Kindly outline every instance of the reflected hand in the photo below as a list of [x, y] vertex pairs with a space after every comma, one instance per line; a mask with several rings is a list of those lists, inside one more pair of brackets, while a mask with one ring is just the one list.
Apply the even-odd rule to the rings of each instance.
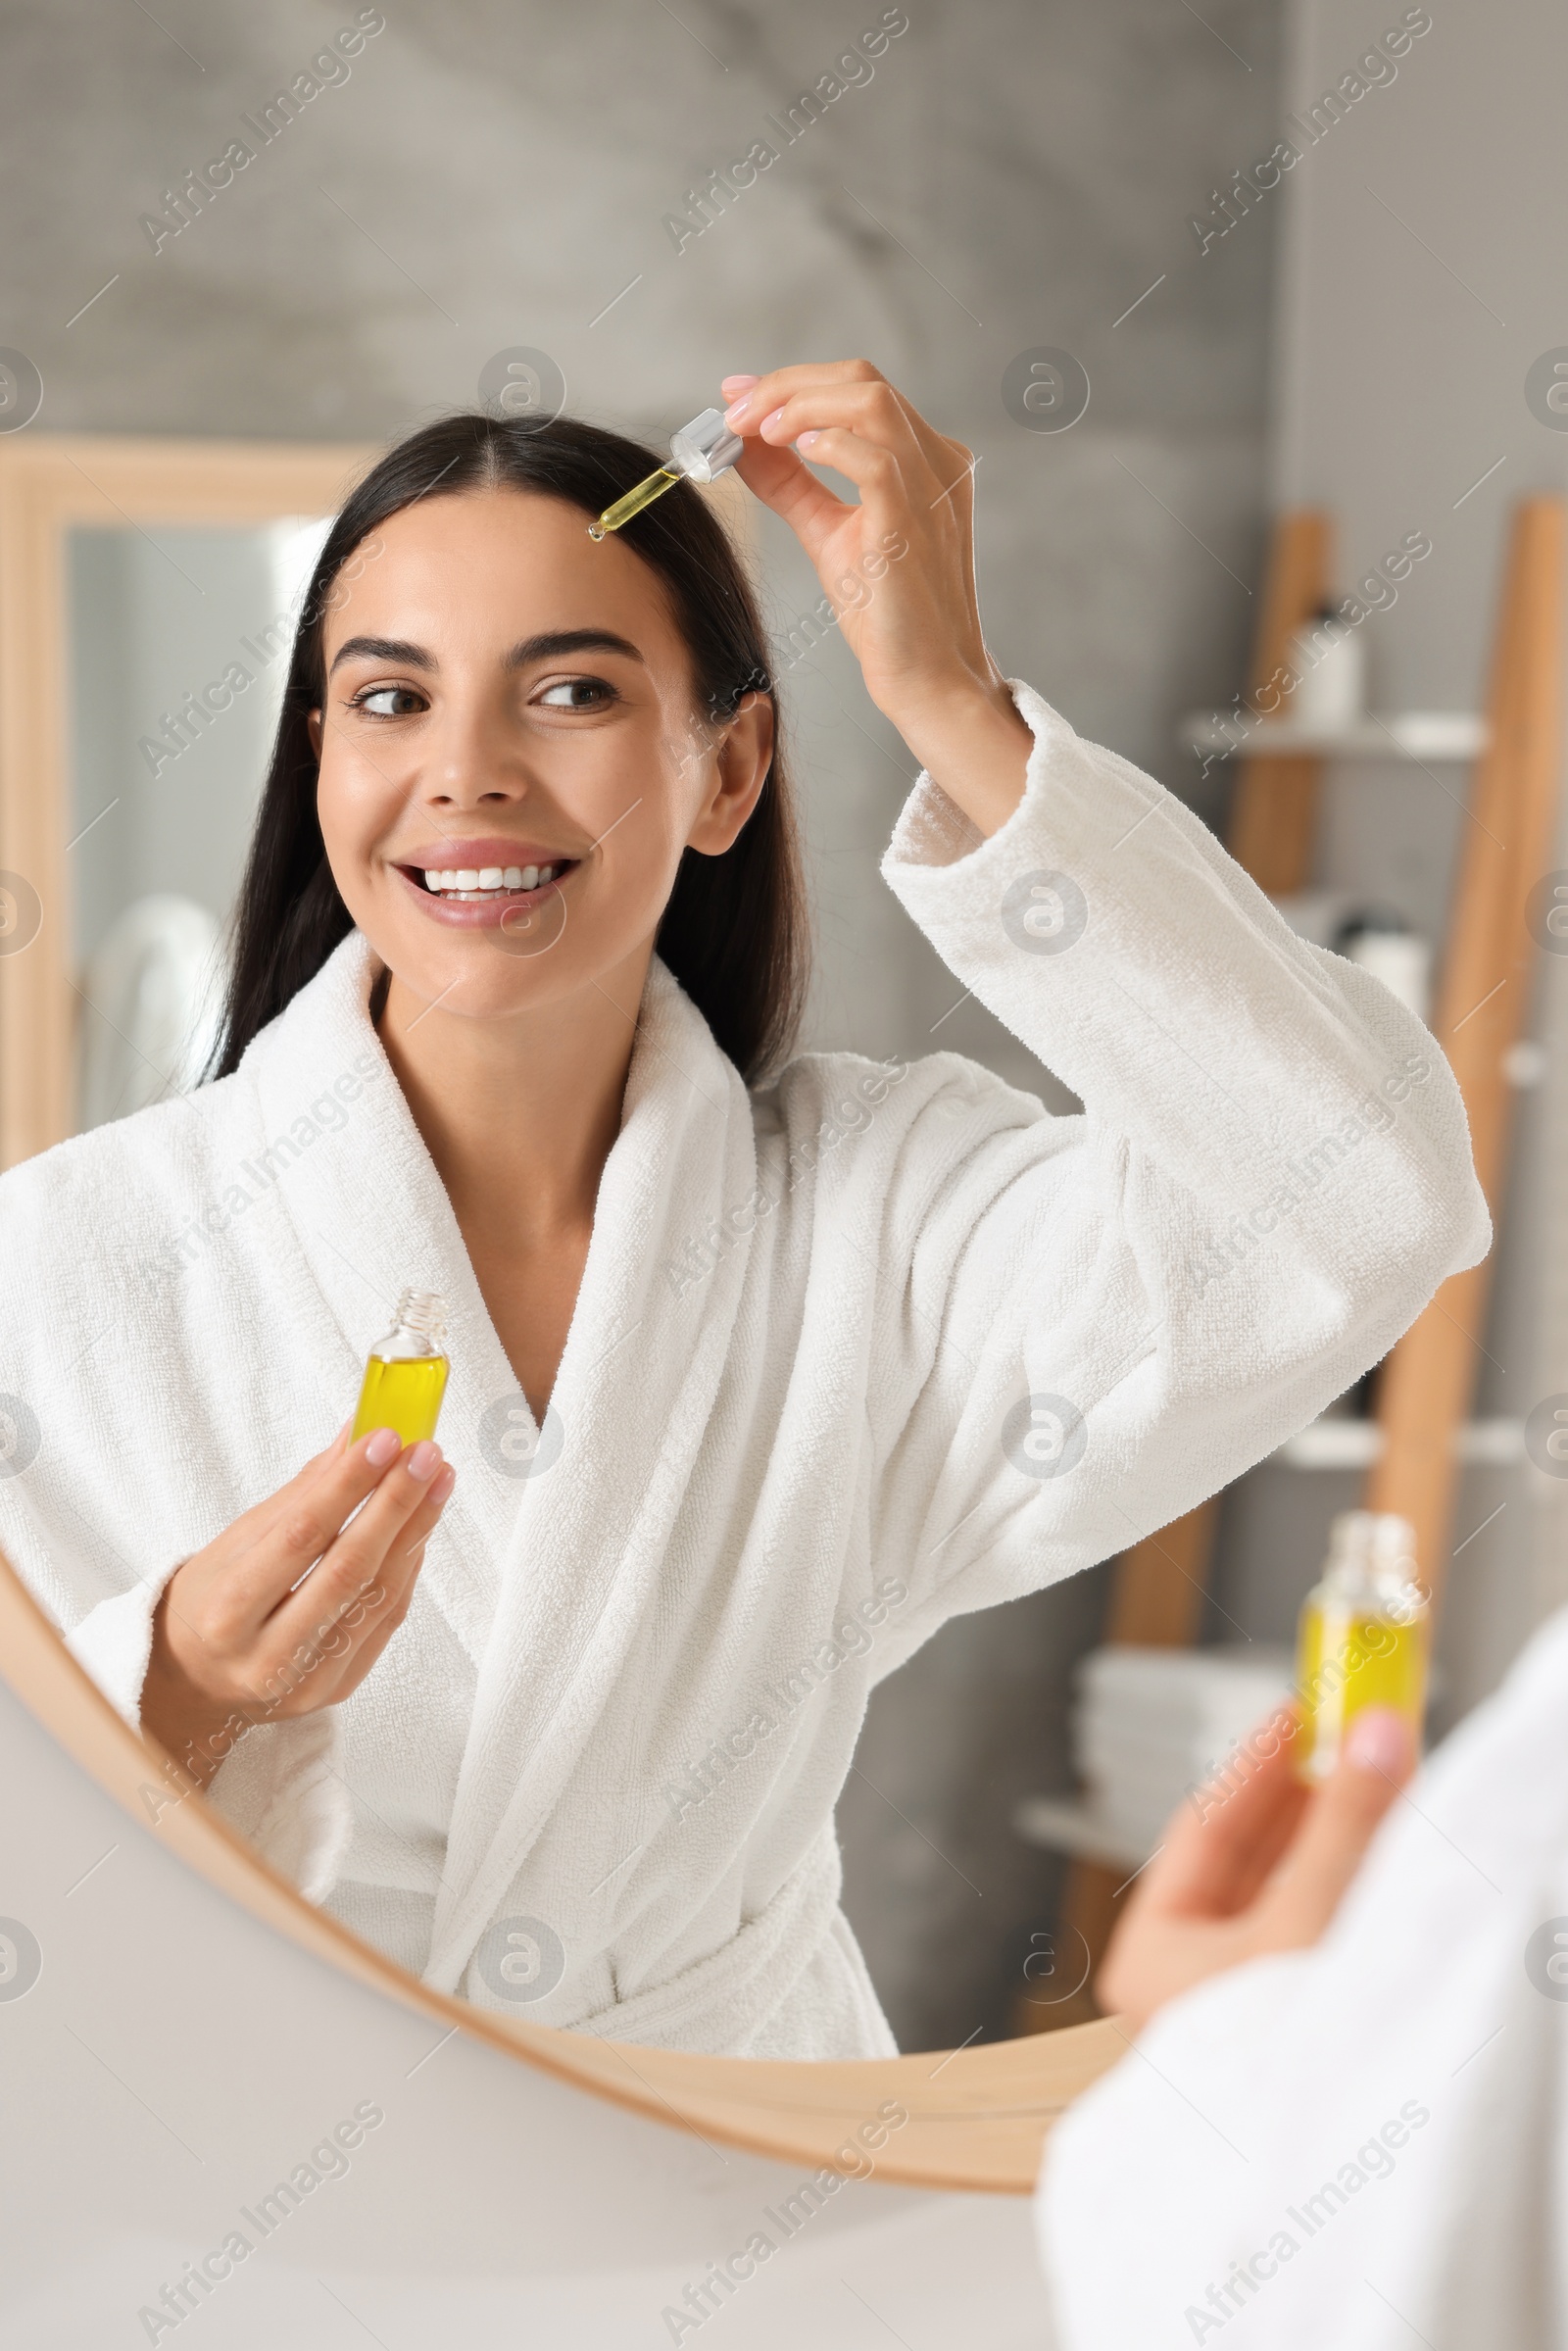
[[142, 1724], [205, 1788], [248, 1727], [312, 1712], [346, 1697], [367, 1675], [408, 1611], [427, 1540], [455, 1485], [456, 1473], [428, 1441], [405, 1450], [392, 1430], [375, 1431], [350, 1445], [347, 1424], [332, 1445], [176, 1570], [160, 1597], [141, 1707]]
[[[726, 419], [747, 444], [736, 469], [754, 493], [789, 524], [815, 567], [846, 642], [858, 659], [870, 697], [925, 765], [984, 833], [996, 831], [1018, 803], [1032, 739], [984, 642], [976, 592], [973, 548], [973, 453], [934, 430], [867, 360], [789, 366], [759, 377], [725, 377]], [[809, 465], [826, 465], [846, 477], [859, 494], [858, 506], [843, 501], [813, 474]]]
[[1294, 1775], [1293, 1757], [1301, 1727], [1293, 1716], [1271, 1753], [1253, 1751], [1234, 1768], [1244, 1776], [1232, 1791], [1213, 1785], [1173, 1814], [1162, 1849], [1146, 1871], [1114, 1934], [1095, 1986], [1102, 2006], [1141, 2029], [1158, 2007], [1200, 1982], [1252, 1958], [1310, 1945], [1325, 1932], [1362, 1860], [1373, 1834], [1414, 1766], [1413, 1742], [1404, 1718], [1388, 1708], [1368, 1708], [1353, 1718], [1337, 1770], [1318, 1789], [1308, 1789]]

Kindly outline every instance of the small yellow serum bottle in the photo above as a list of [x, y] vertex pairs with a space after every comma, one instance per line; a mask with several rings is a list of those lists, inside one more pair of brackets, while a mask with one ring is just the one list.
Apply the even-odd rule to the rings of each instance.
[[1427, 1680], [1431, 1611], [1417, 1580], [1414, 1528], [1397, 1515], [1356, 1511], [1333, 1521], [1330, 1552], [1321, 1581], [1307, 1595], [1298, 1621], [1298, 1690], [1304, 1724], [1296, 1767], [1300, 1778], [1314, 1785], [1334, 1770], [1350, 1723], [1367, 1706], [1392, 1707], [1407, 1721], [1419, 1751]]
[[618, 529], [684, 478], [706, 485], [730, 468], [743, 452], [744, 442], [726, 426], [721, 410], [706, 409], [670, 438], [672, 464], [657, 469], [604, 511], [588, 528], [590, 537], [598, 541]]
[[445, 1306], [440, 1296], [406, 1290], [399, 1298], [392, 1329], [369, 1351], [350, 1443], [377, 1428], [391, 1427], [408, 1446], [434, 1436], [449, 1372], [449, 1359], [444, 1351]]

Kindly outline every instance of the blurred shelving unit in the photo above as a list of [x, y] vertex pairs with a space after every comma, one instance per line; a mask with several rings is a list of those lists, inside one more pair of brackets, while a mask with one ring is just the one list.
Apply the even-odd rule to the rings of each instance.
[[1299, 757], [1366, 761], [1471, 762], [1488, 748], [1489, 732], [1485, 717], [1473, 713], [1414, 711], [1369, 714], [1352, 726], [1326, 731], [1278, 719], [1245, 724], [1222, 713], [1192, 713], [1180, 724], [1179, 739], [1185, 748], [1196, 753], [1253, 759]]

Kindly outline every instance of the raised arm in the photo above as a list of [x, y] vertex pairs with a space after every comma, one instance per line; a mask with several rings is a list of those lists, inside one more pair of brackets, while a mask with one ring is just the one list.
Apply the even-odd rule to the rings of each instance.
[[929, 778], [917, 785], [883, 867], [892, 887], [955, 972], [1086, 1104], [1082, 1117], [1055, 1120], [964, 1063], [939, 1056], [914, 1077], [890, 1279], [908, 1284], [899, 1318], [906, 1387], [887, 1431], [883, 1540], [951, 1609], [1012, 1595], [1119, 1549], [1169, 1521], [1269, 1451], [1379, 1359], [1448, 1273], [1484, 1254], [1491, 1233], [1455, 1082], [1427, 1031], [1369, 974], [1299, 940], [1186, 807], [1116, 756], [1086, 743], [1021, 684], [1014, 695], [1036, 737], [1020, 806], [988, 840]]
[[[1274, 1447], [1380, 1357], [1448, 1273], [1479, 1258], [1491, 1237], [1456, 1086], [1428, 1033], [1364, 972], [1300, 941], [1185, 806], [1115, 755], [1085, 742], [1028, 687], [1004, 680], [985, 646], [974, 583], [970, 452], [934, 431], [866, 361], [725, 379], [745, 481], [793, 527], [812, 561], [873, 699], [926, 765], [883, 867], [890, 884], [953, 970], [1086, 1104], [1082, 1119], [1060, 1120], [949, 1055], [922, 1063], [903, 1088], [882, 1230], [885, 1320], [870, 1409], [881, 1451], [875, 1524], [881, 1555], [921, 1593], [899, 1653], [943, 1612], [1011, 1595], [1114, 1551], [1167, 1522]], [[814, 476], [828, 465], [859, 492], [849, 506]]]

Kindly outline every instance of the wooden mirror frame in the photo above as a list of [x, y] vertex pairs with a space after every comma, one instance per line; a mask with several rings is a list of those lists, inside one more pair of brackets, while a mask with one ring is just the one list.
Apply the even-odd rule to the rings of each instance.
[[[841, 2172], [840, 2150], [857, 2121], [886, 2097], [901, 2101], [910, 2120], [877, 2161], [885, 2182], [933, 2189], [1026, 2194], [1035, 2186], [1045, 2134], [1067, 2105], [1125, 2053], [1129, 2038], [1112, 2019], [987, 2045], [858, 2062], [780, 2062], [689, 2055], [539, 2027], [436, 1992], [313, 1905], [266, 1865], [160, 1749], [127, 1728], [66, 1648], [61, 1636], [0, 1554], [0, 1674], [48, 1734], [139, 1824], [222, 1893], [309, 1951], [449, 2031], [454, 2029], [606, 2100], [757, 2154]], [[351, 484], [379, 452], [352, 446], [27, 435], [0, 441], [0, 870], [25, 875], [44, 906], [40, 930], [24, 951], [0, 958], [0, 1168], [60, 1142], [70, 1133], [73, 1007], [65, 857], [71, 752], [67, 712], [66, 533], [73, 525], [235, 527], [337, 512]]]
[[449, 2032], [454, 2030], [656, 2122], [774, 2159], [845, 2173], [842, 2152], [860, 2119], [887, 2098], [902, 2102], [909, 2122], [877, 2157], [883, 2182], [938, 2190], [1028, 2194], [1036, 2183], [1045, 2136], [1066, 2106], [1127, 2051], [1129, 2037], [1111, 2018], [999, 2043], [867, 2061], [791, 2062], [691, 2055], [535, 2026], [435, 1991], [313, 1904], [263, 1862], [156, 1742], [131, 1731], [68, 1650], [59, 1633], [0, 1553], [0, 1676], [49, 1735], [138, 1825], [227, 1897], [304, 1949]]
[[68, 708], [66, 535], [72, 526], [246, 528], [291, 515], [332, 514], [375, 452], [358, 446], [24, 435], [0, 437], [0, 870], [24, 875], [42, 901], [42, 927], [27, 949], [0, 958], [0, 1169], [64, 1140], [72, 1130], [72, 1043], [74, 1025], [66, 861], [71, 752]]

